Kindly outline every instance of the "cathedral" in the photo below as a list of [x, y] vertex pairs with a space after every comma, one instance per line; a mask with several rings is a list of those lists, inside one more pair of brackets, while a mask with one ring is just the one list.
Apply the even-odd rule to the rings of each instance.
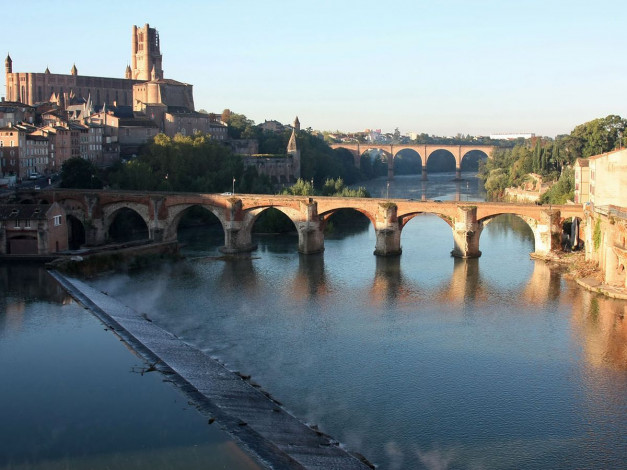
[[152, 105], [163, 109], [164, 105], [177, 111], [194, 112], [193, 91], [192, 85], [164, 78], [158, 31], [145, 23], [144, 27], [133, 26], [132, 35], [131, 64], [126, 67], [125, 78], [116, 78], [85, 76], [79, 74], [76, 65], [72, 67], [69, 74], [52, 74], [48, 68], [42, 73], [28, 72], [13, 72], [13, 61], [9, 54], [5, 61], [6, 83], [6, 101], [19, 102], [32, 106], [46, 102], [52, 102], [64, 109], [73, 104], [89, 101], [94, 108], [126, 106], [132, 107], [133, 111], [143, 112]]

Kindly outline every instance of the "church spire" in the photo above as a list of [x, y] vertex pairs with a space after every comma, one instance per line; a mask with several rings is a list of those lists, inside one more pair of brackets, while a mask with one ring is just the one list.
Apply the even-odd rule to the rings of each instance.
[[300, 151], [297, 144], [296, 135], [300, 130], [300, 123], [297, 116], [296, 117], [290, 139], [288, 143], [287, 149], [287, 153], [292, 159], [292, 164], [291, 179], [295, 181], [301, 177], [301, 158]]
[[300, 123], [297, 116], [294, 122], [293, 129], [287, 148], [287, 153], [290, 154], [294, 152], [298, 151], [298, 149], [296, 139], [296, 133], [300, 131]]
[[125, 78], [127, 79], [131, 79], [132, 77], [132, 69], [131, 71], [130, 65], [127, 65], [125, 73]]
[[8, 52], [5, 61], [5, 69], [6, 73], [12, 73], [12, 60], [9, 54]]
[[71, 70], [71, 75], [76, 76], [77, 74], [77, 69], [75, 64], [73, 64], [73, 66]]

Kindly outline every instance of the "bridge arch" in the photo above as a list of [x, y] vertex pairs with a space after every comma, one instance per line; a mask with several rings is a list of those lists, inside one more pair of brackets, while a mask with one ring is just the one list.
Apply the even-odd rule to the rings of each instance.
[[411, 148], [402, 148], [397, 151], [394, 156], [394, 175], [413, 174], [421, 174], [424, 160], [423, 156], [416, 150]]
[[489, 158], [487, 153], [482, 149], [472, 149], [465, 152], [461, 157], [459, 165], [461, 169], [468, 168], [472, 171], [478, 171], [479, 161], [482, 160], [486, 160]]
[[66, 213], [66, 219], [68, 231], [68, 246], [70, 250], [76, 250], [86, 243], [86, 231], [85, 226], [83, 222], [84, 220], [71, 213]]
[[153, 239], [151, 231], [151, 226], [148, 206], [143, 204], [128, 202], [120, 202], [107, 205], [103, 208], [103, 229], [105, 236], [105, 238], [110, 240], [112, 238], [111, 229], [113, 225], [119, 217], [129, 217], [129, 220], [141, 220], [146, 228], [146, 239]]
[[197, 207], [204, 209], [215, 216], [219, 221], [223, 231], [226, 233], [225, 226], [225, 218], [223, 210], [213, 205], [196, 203], [189, 203], [185, 204], [179, 204], [168, 207], [168, 217], [169, 221], [164, 232], [164, 241], [170, 242], [178, 239], [178, 230], [181, 220], [192, 208]]
[[437, 171], [455, 171], [455, 169], [459, 167], [459, 159], [450, 149], [444, 148], [430, 150], [426, 159], [426, 168], [429, 173]]
[[430, 211], [426, 211], [422, 212], [412, 212], [404, 214], [401, 217], [399, 214], [399, 223], [401, 230], [405, 227], [409, 221], [420, 215], [434, 215], [443, 220], [449, 227], [453, 227], [453, 222], [450, 216], [442, 213]]
[[322, 229], [326, 228], [326, 225], [331, 217], [336, 214], [340, 211], [345, 211], [350, 210], [364, 215], [370, 222], [373, 226], [376, 226], [376, 219], [375, 215], [362, 208], [358, 208], [347, 205], [348, 206], [337, 207], [319, 214], [320, 219], [322, 222]]
[[528, 226], [532, 233], [534, 238], [534, 252], [536, 248], [542, 245], [541, 237], [543, 232], [539, 229], [541, 224], [539, 220], [532, 217], [516, 213], [517, 212], [503, 212], [492, 214], [477, 221], [480, 228], [479, 237], [483, 231], [483, 229], [497, 218], [501, 216], [512, 216], [517, 218], [522, 221]]
[[298, 209], [291, 207], [279, 205], [264, 205], [246, 209], [241, 225], [236, 235], [237, 239], [236, 242], [237, 246], [247, 246], [253, 248], [257, 246], [252, 241], [252, 231], [255, 223], [261, 214], [271, 208], [274, 208], [289, 218], [294, 225], [298, 235], [299, 250], [304, 242], [304, 237], [302, 223], [299, 222], [302, 220], [302, 214]]

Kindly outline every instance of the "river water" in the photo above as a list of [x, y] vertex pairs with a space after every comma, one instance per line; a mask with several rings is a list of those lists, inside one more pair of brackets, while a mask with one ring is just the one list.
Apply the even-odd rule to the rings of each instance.
[[[235, 370], [248, 374], [298, 417], [315, 425], [384, 469], [418, 469], [623, 468], [627, 441], [627, 322], [624, 318], [626, 304], [591, 294], [528, 255], [533, 251], [533, 236], [524, 222], [512, 217], [498, 217], [481, 234], [481, 259], [461, 260], [450, 257], [453, 241], [450, 227], [438, 217], [425, 215], [412, 219], [402, 232], [402, 256], [391, 258], [374, 257], [375, 236], [372, 228], [336, 231], [325, 238], [325, 252], [320, 255], [298, 255], [296, 236], [258, 236], [259, 249], [251, 255], [227, 259], [217, 257], [222, 234], [197, 228], [179, 235], [186, 240], [188, 260], [149, 270], [103, 276], [89, 282], [122, 301]], [[431, 175], [427, 184], [415, 176], [398, 177], [388, 186], [383, 178], [367, 186], [374, 196], [470, 200], [483, 199], [476, 178], [459, 183], [450, 182], [452, 174]], [[4, 331], [12, 317], [5, 315]]]

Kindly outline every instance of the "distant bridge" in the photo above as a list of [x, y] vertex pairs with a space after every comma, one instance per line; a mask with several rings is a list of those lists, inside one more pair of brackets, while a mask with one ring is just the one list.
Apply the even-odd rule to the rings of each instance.
[[298, 248], [301, 253], [308, 254], [324, 251], [324, 229], [330, 217], [340, 209], [353, 209], [365, 215], [373, 224], [376, 235], [374, 254], [384, 256], [401, 254], [401, 231], [411, 219], [421, 214], [433, 214], [444, 220], [452, 229], [453, 243], [452, 255], [463, 258], [480, 257], [479, 241], [482, 230], [494, 217], [505, 214], [516, 215], [529, 225], [534, 234], [536, 255], [544, 256], [561, 248], [562, 221], [572, 217], [583, 218], [583, 211], [581, 205], [540, 206], [533, 204], [521, 204], [478, 202], [444, 202], [397, 199], [285, 196], [261, 195], [231, 195], [124, 191], [54, 190], [40, 194], [49, 202], [56, 201], [64, 207], [72, 231], [83, 230], [86, 246], [105, 245], [109, 240], [109, 229], [122, 209], [131, 209], [146, 223], [149, 240], [156, 242], [176, 241], [179, 223], [187, 211], [194, 207], [202, 207], [216, 216], [224, 231], [224, 245], [221, 250], [227, 254], [253, 250], [252, 229], [256, 220], [262, 212], [272, 207], [284, 213], [294, 224], [298, 233]]
[[394, 177], [394, 159], [399, 152], [406, 149], [410, 149], [418, 153], [421, 159], [423, 180], [427, 180], [427, 163], [431, 155], [438, 150], [445, 150], [451, 153], [455, 159], [456, 165], [456, 179], [461, 179], [461, 166], [463, 158], [470, 152], [475, 151], [479, 151], [485, 154], [487, 158], [492, 158], [495, 147], [484, 145], [448, 145], [426, 144], [412, 144], [408, 145], [394, 144], [376, 144], [354, 143], [331, 144], [332, 149], [343, 148], [349, 150], [354, 156], [356, 166], [360, 167], [360, 160], [363, 153], [372, 150], [378, 150], [382, 152], [387, 156], [388, 170], [388, 180]]

